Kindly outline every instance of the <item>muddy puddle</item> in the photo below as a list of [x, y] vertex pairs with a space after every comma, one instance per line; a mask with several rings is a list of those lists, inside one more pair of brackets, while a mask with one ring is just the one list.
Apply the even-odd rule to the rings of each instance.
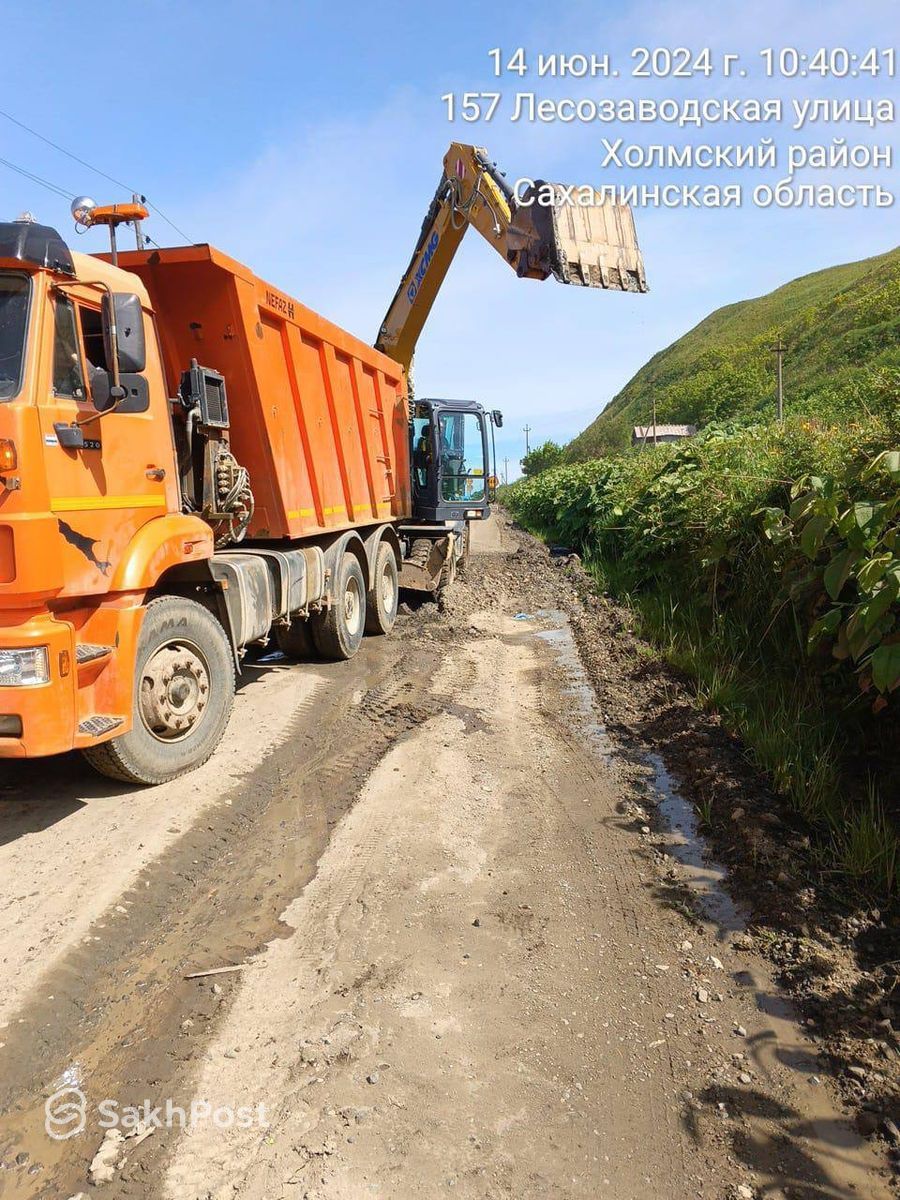
[[[697, 897], [703, 915], [723, 932], [739, 931], [746, 927], [746, 914], [726, 890], [727, 869], [714, 859], [702, 834], [700, 817], [692, 804], [680, 793], [661, 756], [655, 753], [628, 749], [628, 761], [646, 770], [647, 799], [662, 825], [662, 849], [679, 864], [681, 879]], [[562, 692], [573, 700], [580, 732], [601, 761], [608, 765], [625, 756], [609, 734], [598, 710], [595, 692], [583, 666], [571, 627], [564, 613], [557, 610], [539, 610], [533, 613], [517, 613], [515, 619], [543, 625], [534, 636], [551, 647], [566, 681]]]

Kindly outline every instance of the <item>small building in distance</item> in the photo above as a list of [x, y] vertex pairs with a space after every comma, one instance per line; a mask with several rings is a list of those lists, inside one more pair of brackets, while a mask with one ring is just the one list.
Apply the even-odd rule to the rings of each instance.
[[695, 436], [697, 432], [697, 427], [693, 425], [656, 424], [654, 436], [654, 425], [632, 427], [632, 447], [648, 445], [677, 442]]

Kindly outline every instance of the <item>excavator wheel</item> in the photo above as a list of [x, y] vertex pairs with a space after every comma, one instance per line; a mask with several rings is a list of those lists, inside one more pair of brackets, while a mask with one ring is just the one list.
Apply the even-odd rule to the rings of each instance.
[[395, 624], [399, 602], [399, 575], [396, 558], [393, 548], [383, 540], [378, 547], [371, 586], [367, 598], [365, 629], [368, 634], [388, 634]]
[[235, 668], [232, 650], [223, 626], [204, 606], [180, 596], [161, 596], [149, 602], [144, 615], [136, 655], [133, 700], [133, 725], [129, 732], [82, 752], [85, 758], [99, 772], [114, 779], [137, 784], [161, 784], [201, 765], [210, 757], [224, 733], [232, 709], [235, 689]]
[[365, 630], [366, 618], [366, 587], [361, 565], [356, 555], [349, 551], [344, 553], [338, 571], [331, 605], [327, 610], [313, 615], [310, 620], [312, 638], [317, 651], [322, 658], [334, 660], [350, 659], [358, 649]]

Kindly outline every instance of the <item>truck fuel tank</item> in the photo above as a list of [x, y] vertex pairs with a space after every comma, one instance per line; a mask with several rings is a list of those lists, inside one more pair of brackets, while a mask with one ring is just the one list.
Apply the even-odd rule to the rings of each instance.
[[307, 546], [302, 548], [277, 550], [268, 548], [234, 549], [215, 554], [210, 561], [210, 569], [213, 576], [222, 587], [235, 650], [266, 636], [275, 620], [288, 618], [322, 599], [324, 594], [325, 572], [323, 550], [318, 546]]

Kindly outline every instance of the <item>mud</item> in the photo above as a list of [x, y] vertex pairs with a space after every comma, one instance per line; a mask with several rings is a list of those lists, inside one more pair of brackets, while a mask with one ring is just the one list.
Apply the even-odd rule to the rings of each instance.
[[[44, 1132], [44, 1100], [63, 1084], [119, 1103], [266, 1102], [265, 1130], [163, 1129], [127, 1145], [105, 1194], [161, 1200], [255, 1197], [614, 1195], [625, 1200], [737, 1197], [887, 1197], [892, 1174], [882, 1145], [862, 1139], [840, 1106], [848, 1099], [811, 1029], [795, 1020], [791, 991], [770, 968], [773, 911], [806, 921], [790, 898], [758, 899], [720, 841], [721, 864], [703, 846], [694, 805], [710, 763], [725, 801], [774, 803], [725, 736], [627, 630], [627, 616], [594, 597], [575, 564], [559, 568], [541, 545], [498, 520], [442, 604], [410, 603], [392, 638], [369, 640], [352, 663], [289, 665], [275, 655], [255, 663], [229, 744], [181, 787], [133, 792], [94, 781], [74, 760], [18, 765], [2, 786], [0, 884], [5, 915], [0, 944], [8, 990], [0, 1035], [0, 1195], [50, 1200], [88, 1190], [88, 1167], [104, 1136], [92, 1108], [84, 1133], [58, 1142]], [[243, 970], [189, 981], [185, 975], [226, 964]], [[884, 1053], [879, 1074], [895, 1080], [896, 1062]]]

